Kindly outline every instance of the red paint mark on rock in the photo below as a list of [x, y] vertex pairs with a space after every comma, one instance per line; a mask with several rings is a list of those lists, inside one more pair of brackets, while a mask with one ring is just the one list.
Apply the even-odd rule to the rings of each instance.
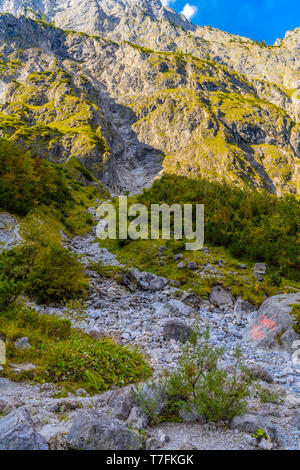
[[273, 320], [273, 314], [271, 318], [268, 318], [266, 315], [262, 315], [255, 326], [254, 324], [254, 326], [251, 332], [251, 339], [257, 338], [258, 339], [263, 339], [267, 330], [269, 330], [273, 331], [276, 327], [277, 326], [276, 321]]

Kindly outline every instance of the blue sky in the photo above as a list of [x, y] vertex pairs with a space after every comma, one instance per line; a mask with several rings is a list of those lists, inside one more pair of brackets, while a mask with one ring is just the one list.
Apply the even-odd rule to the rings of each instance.
[[[168, 3], [170, 7], [180, 13], [184, 8], [188, 17], [191, 14], [197, 9], [191, 19], [195, 24], [204, 25], [208, 25], [236, 34], [248, 37], [260, 41], [264, 40], [269, 44], [273, 44], [277, 37], [283, 37], [286, 31], [294, 28], [300, 25], [300, 0], [291, 0], [287, 1], [277, 0], [161, 0], [164, 4]], [[189, 6], [186, 7], [187, 2]]]

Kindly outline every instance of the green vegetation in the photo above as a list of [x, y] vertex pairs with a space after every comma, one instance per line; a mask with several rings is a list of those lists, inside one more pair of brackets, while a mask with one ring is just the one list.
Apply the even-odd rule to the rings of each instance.
[[[143, 203], [150, 209], [151, 204], [200, 203], [205, 204], [205, 245], [209, 247], [209, 253], [198, 251], [185, 251], [186, 240], [103, 240], [99, 243], [113, 252], [121, 263], [128, 268], [138, 267], [141, 271], [149, 271], [172, 280], [172, 284], [185, 290], [191, 289], [195, 293], [204, 298], [208, 297], [214, 284], [219, 283], [229, 288], [234, 296], [239, 296], [254, 304], [261, 304], [267, 297], [281, 293], [294, 292], [299, 289], [298, 227], [299, 215], [299, 202], [292, 196], [277, 198], [265, 192], [258, 192], [249, 188], [240, 189], [232, 187], [224, 183], [214, 183], [201, 179], [191, 179], [171, 175], [167, 175], [155, 181], [151, 189], [147, 190], [141, 195], [129, 199], [128, 204]], [[266, 262], [268, 266], [267, 272], [262, 281], [258, 283], [252, 269], [256, 262]], [[101, 274], [119, 280], [119, 270], [114, 267], [107, 267], [103, 270], [100, 266]], [[191, 261], [197, 262], [200, 273], [190, 271], [186, 266]], [[179, 252], [184, 256], [179, 260], [173, 259]], [[159, 256], [160, 246], [165, 246], [165, 251]], [[179, 262], [186, 267], [178, 267]], [[245, 266], [240, 266], [241, 260]], [[171, 217], [171, 231], [173, 221]]]
[[182, 355], [179, 361], [177, 370], [169, 375], [165, 380], [165, 386], [162, 379], [155, 387], [161, 397], [163, 391], [166, 397], [163, 410], [158, 412], [159, 408], [154, 396], [152, 403], [142, 390], [136, 392], [136, 398], [153, 422], [168, 420], [179, 420], [179, 410], [183, 409], [189, 412], [195, 412], [199, 415], [203, 414], [211, 421], [228, 421], [234, 416], [246, 412], [246, 399], [249, 395], [252, 378], [242, 362], [240, 352], [236, 350], [235, 357], [236, 363], [232, 375], [223, 369], [219, 369], [217, 365], [219, 360], [223, 357], [224, 352], [223, 348], [216, 348], [209, 343], [209, 329], [202, 332], [198, 330], [193, 331], [188, 341], [183, 347]]
[[291, 314], [295, 316], [296, 320], [296, 322], [293, 327], [294, 327], [295, 332], [299, 334], [300, 336], [300, 303], [297, 303], [292, 306]]
[[[15, 380], [25, 380], [32, 379], [40, 383], [52, 381], [68, 390], [74, 391], [74, 389], [82, 387], [90, 393], [97, 393], [108, 389], [114, 386], [122, 386], [145, 379], [151, 374], [151, 370], [140, 353], [135, 349], [121, 346], [109, 339], [101, 341], [96, 341], [86, 335], [72, 329], [69, 321], [48, 315], [42, 315], [18, 303], [0, 313], [1, 321], [0, 333], [5, 334], [6, 340], [8, 361], [17, 364], [27, 362], [33, 363], [37, 368], [32, 371], [16, 375], [8, 365], [4, 366], [4, 372], [5, 376]], [[28, 337], [32, 348], [22, 351], [15, 348], [14, 343], [17, 339], [24, 336]]]
[[22, 235], [24, 239], [22, 245], [12, 250], [1, 253], [0, 258], [0, 274], [8, 282], [14, 283], [16, 290], [21, 282], [25, 292], [39, 303], [60, 302], [65, 302], [71, 299], [77, 299], [85, 296], [88, 285], [88, 281], [84, 275], [84, 267], [80, 263], [77, 256], [66, 249], [60, 246], [60, 238], [55, 228], [51, 226], [51, 222], [46, 222], [39, 219], [35, 216], [31, 215], [23, 222], [22, 229]]
[[108, 191], [104, 189], [102, 185], [94, 186], [84, 186], [84, 182], [94, 180], [90, 173], [77, 159], [73, 158], [65, 165], [56, 165], [38, 157], [33, 157], [30, 152], [4, 139], [0, 139], [0, 209], [7, 210], [21, 216], [28, 215], [31, 211], [38, 212], [42, 219], [52, 216], [56, 224], [60, 223], [60, 228], [70, 234], [80, 234], [90, 229], [94, 223], [93, 217], [86, 212], [86, 208], [95, 204], [96, 199], [100, 199], [108, 195]]
[[49, 205], [53, 203], [55, 207], [70, 204], [73, 200], [71, 193], [68, 187], [67, 180], [59, 169], [45, 160], [38, 158], [32, 158], [30, 152], [24, 152], [24, 149], [18, 147], [10, 143], [3, 139], [0, 139], [0, 207], [4, 209], [19, 215], [25, 215], [31, 210], [39, 204]]
[[215, 183], [200, 179], [193, 180], [182, 177], [167, 175], [159, 180], [155, 181], [151, 189], [146, 191], [138, 198], [139, 202], [147, 205], [165, 203], [169, 204], [178, 203], [205, 204], [205, 241], [215, 246], [225, 246], [233, 256], [253, 262], [263, 261], [267, 263], [271, 269], [290, 279], [299, 280], [299, 236], [300, 204], [296, 197], [288, 196], [277, 198], [265, 192], [259, 192], [249, 188], [241, 189], [235, 188], [225, 183]]

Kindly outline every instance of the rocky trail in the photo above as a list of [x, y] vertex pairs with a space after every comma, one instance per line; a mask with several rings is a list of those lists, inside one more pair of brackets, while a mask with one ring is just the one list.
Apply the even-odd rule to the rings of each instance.
[[[269, 425], [274, 431], [278, 444], [281, 448], [298, 449], [300, 433], [299, 424], [300, 390], [300, 365], [295, 363], [290, 350], [258, 349], [253, 342], [245, 341], [246, 328], [258, 314], [239, 298], [234, 305], [217, 306], [209, 301], [203, 301], [190, 292], [182, 292], [170, 286], [169, 280], [135, 270], [123, 278], [123, 285], [98, 275], [92, 268], [92, 264], [99, 261], [105, 265], [119, 265], [115, 256], [95, 242], [95, 227], [90, 233], [71, 239], [64, 238], [63, 245], [80, 255], [85, 265], [91, 288], [84, 315], [73, 319], [72, 323], [95, 338], [109, 336], [126, 345], [138, 346], [145, 354], [157, 375], [165, 369], [174, 370], [181, 352], [180, 337], [188, 332], [188, 328], [198, 325], [202, 328], [209, 324], [212, 344], [226, 348], [221, 367], [230, 368], [236, 346], [240, 347], [248, 366], [261, 381], [261, 385], [266, 392], [276, 394], [280, 399], [278, 403], [261, 403], [255, 397], [249, 401], [249, 412], [257, 428]], [[107, 392], [103, 395], [81, 396], [81, 390], [67, 398], [55, 398], [55, 388], [52, 384], [36, 385], [14, 383], [6, 379], [0, 379], [0, 411], [13, 410], [20, 414], [25, 406], [31, 416], [23, 417], [29, 427], [38, 431], [52, 448], [68, 446], [66, 436], [78, 414], [86, 412], [92, 407], [95, 411], [112, 413], [118, 419], [116, 425], [120, 426], [124, 420], [138, 429], [146, 428], [148, 421], [128, 396], [128, 388]], [[224, 425], [198, 424], [189, 416], [185, 416], [185, 423], [167, 423], [148, 429], [148, 448], [175, 449], [242, 449], [257, 448], [258, 444], [250, 435], [248, 419], [235, 429], [227, 429]], [[47, 306], [33, 305], [38, 311], [52, 315], [66, 316], [66, 310], [59, 305]], [[0, 423], [0, 436], [4, 424]], [[121, 402], [124, 409], [120, 412]], [[260, 447], [268, 445], [259, 443]]]

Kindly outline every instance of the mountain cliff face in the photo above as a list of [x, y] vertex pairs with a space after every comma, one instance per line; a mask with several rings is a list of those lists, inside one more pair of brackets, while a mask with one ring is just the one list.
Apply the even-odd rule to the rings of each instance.
[[[38, 153], [60, 163], [75, 155], [102, 181], [115, 191], [138, 190], [150, 182], [161, 170], [193, 177], [199, 175], [216, 179], [226, 178], [238, 184], [243, 181], [277, 194], [299, 191], [300, 126], [299, 122], [300, 84], [299, 61], [300, 28], [290, 32], [272, 48], [207, 27], [197, 27], [156, 0], [92, 0], [81, 2], [74, 0], [68, 2], [36, 0], [27, 2], [25, 9], [16, 1], [0, 1], [1, 11], [24, 15], [17, 18], [5, 13], [0, 18], [1, 81], [0, 86], [1, 114], [0, 133], [33, 149]], [[42, 16], [39, 20], [33, 12], [37, 12], [56, 24], [49, 25]]]
[[270, 81], [291, 90], [297, 90], [300, 86], [300, 28], [287, 32], [285, 38], [277, 40], [273, 47], [261, 43], [257, 43], [247, 38], [233, 35], [208, 26], [201, 27], [194, 25], [182, 15], [167, 7], [163, 7], [159, 0], [70, 0], [66, 1], [58, 0], [30, 0], [23, 3], [15, 0], [1, 0], [0, 5], [0, 11], [18, 15], [23, 14], [34, 16], [38, 13], [61, 28], [82, 31], [92, 34], [99, 34], [116, 41], [126, 40], [156, 50], [172, 51], [179, 50], [186, 53], [190, 53], [196, 57], [206, 59], [208, 55], [217, 62], [229, 66], [251, 78]]

